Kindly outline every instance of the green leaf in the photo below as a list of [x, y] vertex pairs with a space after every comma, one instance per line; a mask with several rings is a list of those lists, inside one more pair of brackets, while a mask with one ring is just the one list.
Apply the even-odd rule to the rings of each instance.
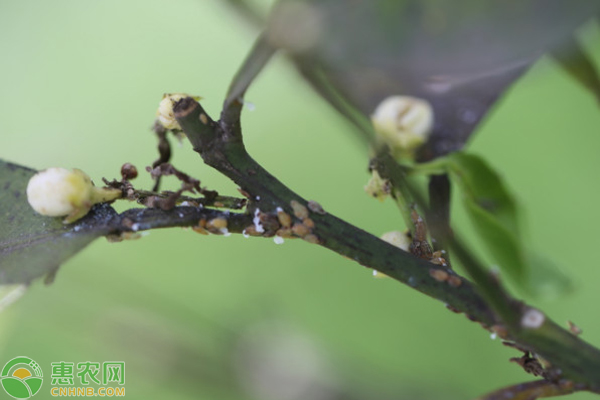
[[476, 155], [456, 152], [432, 162], [430, 167], [426, 163], [422, 170], [443, 166], [453, 182], [460, 188], [464, 206], [477, 232], [502, 271], [506, 272], [521, 288], [532, 294], [548, 296], [563, 293], [571, 288], [570, 280], [547, 260], [536, 254], [528, 252], [520, 232], [518, 205], [498, 174], [483, 160]]
[[432, 105], [436, 118], [436, 126], [423, 154], [425, 160], [460, 149], [496, 99], [542, 55], [564, 41], [573, 31], [600, 11], [600, 1], [533, 0], [519, 1], [490, 1], [470, 0], [441, 1], [419, 0], [375, 0], [356, 2], [349, 6], [348, 0], [281, 0], [270, 15], [269, 36], [272, 43], [288, 51], [307, 79], [322, 93], [334, 98], [329, 87], [366, 116], [370, 115], [381, 101], [390, 95], [408, 95], [427, 99]]
[[514, 281], [523, 286], [527, 281], [527, 264], [519, 230], [518, 214], [516, 202], [500, 178], [484, 160], [475, 155], [457, 152], [451, 154], [445, 158], [446, 168], [452, 181], [460, 188], [464, 205], [475, 228], [494, 259], [499, 265], [502, 271], [506, 272]]
[[564, 274], [559, 266], [547, 257], [539, 253], [529, 253], [527, 259], [530, 266], [529, 270], [528, 289], [531, 293], [537, 297], [543, 298], [548, 300], [552, 300], [563, 294], [571, 293], [574, 289], [574, 285], [570, 277]]
[[518, 233], [507, 229], [494, 214], [482, 207], [475, 201], [465, 195], [463, 201], [469, 216], [474, 226], [492, 255], [502, 270], [508, 273], [516, 282], [521, 283], [525, 282], [527, 265], [526, 265]]
[[453, 182], [460, 188], [464, 205], [473, 224], [490, 252], [503, 271], [507, 272], [515, 281], [521, 283], [525, 281], [527, 267], [520, 237], [516, 202], [510, 194], [499, 177], [486, 162], [477, 156], [460, 152], [456, 152], [445, 158], [447, 170]]
[[600, 101], [600, 75], [591, 57], [577, 40], [575, 37], [571, 37], [551, 52], [551, 57], [578, 83], [584, 88], [589, 91]]
[[29, 179], [37, 171], [0, 160], [0, 284], [30, 283], [35, 278], [55, 272], [60, 265], [95, 239], [108, 233], [108, 227], [105, 222], [117, 214], [109, 205], [96, 205], [88, 215], [72, 224], [64, 225], [61, 218], [46, 217], [35, 213], [27, 202], [26, 189]]
[[476, 155], [459, 152], [455, 152], [446, 157], [446, 167], [451, 176], [461, 189], [465, 197], [473, 202], [473, 206], [494, 217], [495, 221], [506, 230], [519, 235], [518, 213], [516, 201], [505, 186], [499, 175], [482, 159]]

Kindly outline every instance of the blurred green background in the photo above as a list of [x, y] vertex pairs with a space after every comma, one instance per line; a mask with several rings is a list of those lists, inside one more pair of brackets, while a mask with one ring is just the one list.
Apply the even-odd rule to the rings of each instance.
[[[531, 378], [507, 359], [519, 354], [490, 339], [489, 333], [435, 301], [389, 279], [373, 279], [369, 270], [324, 249], [295, 240], [276, 246], [272, 240], [197, 235], [191, 231], [175, 229], [152, 232], [141, 240], [112, 244], [100, 239], [64, 265], [52, 286], [36, 282], [22, 299], [0, 314], [0, 364], [22, 354], [39, 361], [47, 377], [40, 398], [49, 398], [50, 362], [126, 361], [126, 397], [137, 399], [464, 399]], [[51, 166], [79, 167], [96, 180], [117, 178], [121, 163], [130, 162], [142, 169], [156, 158], [156, 141], [150, 130], [162, 93], [181, 91], [201, 95], [206, 109], [216, 118], [229, 82], [258, 34], [219, 0], [140, 1], [44, 1], [0, 2], [0, 158], [39, 169]], [[600, 270], [597, 265], [598, 227], [600, 116], [597, 102], [548, 60], [542, 60], [506, 96], [472, 139], [470, 150], [483, 156], [500, 171], [524, 207], [527, 232], [535, 249], [563, 266], [576, 285], [574, 293], [557, 299], [528, 299], [562, 324], [570, 319], [582, 327], [585, 339], [600, 346], [599, 291]], [[261, 75], [246, 97], [256, 108], [244, 113], [245, 137], [249, 153], [290, 187], [310, 199], [318, 200], [328, 211], [377, 235], [403, 227], [401, 219], [390, 200], [382, 205], [362, 192], [368, 177], [366, 151], [336, 114], [301, 81], [282, 56], [278, 56]], [[205, 187], [236, 195], [235, 186], [205, 166], [187, 143], [175, 147], [174, 165], [200, 178]], [[600, 31], [592, 24], [581, 33], [600, 65]], [[460, 207], [455, 207], [455, 227], [477, 242]], [[578, 393], [570, 398], [582, 400], [592, 396]], [[150, 185], [145, 175], [136, 185]], [[258, 2], [266, 10], [270, 1]]]

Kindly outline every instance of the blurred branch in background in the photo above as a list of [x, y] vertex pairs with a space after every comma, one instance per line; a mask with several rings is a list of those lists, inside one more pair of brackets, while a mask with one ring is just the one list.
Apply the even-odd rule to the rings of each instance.
[[267, 20], [266, 18], [251, 1], [245, 0], [225, 0], [224, 2], [238, 13], [247, 22], [254, 27], [259, 29], [265, 26]]

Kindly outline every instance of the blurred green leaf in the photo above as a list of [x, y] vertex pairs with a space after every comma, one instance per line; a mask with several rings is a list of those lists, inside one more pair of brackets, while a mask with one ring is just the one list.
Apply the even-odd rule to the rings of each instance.
[[460, 189], [464, 206], [477, 232], [493, 257], [502, 269], [522, 288], [535, 295], [543, 295], [547, 297], [563, 293], [571, 288], [571, 282], [558, 268], [545, 258], [527, 251], [519, 227], [519, 212], [517, 203], [499, 175], [482, 159], [476, 155], [456, 152], [428, 164], [424, 164], [420, 167], [423, 171], [434, 172], [442, 170], [448, 173], [451, 179]]
[[574, 288], [574, 284], [570, 277], [564, 274], [559, 266], [549, 258], [537, 252], [531, 252], [527, 254], [527, 261], [530, 266], [529, 273], [528, 285], [527, 289], [535, 296], [551, 300], [563, 294], [572, 292]]
[[507, 272], [513, 279], [519, 283], [524, 283], [527, 266], [524, 260], [520, 243], [519, 238], [515, 232], [506, 229], [495, 215], [482, 207], [466, 195], [463, 201], [469, 216], [472, 222], [488, 249], [503, 271]]
[[526, 277], [525, 273], [527, 268], [520, 237], [516, 202], [504, 185], [500, 178], [485, 161], [475, 155], [457, 152], [445, 157], [446, 168], [453, 182], [458, 185], [461, 190], [463, 202], [471, 220], [489, 250], [502, 269], [518, 282], [523, 282]]
[[519, 234], [517, 203], [498, 174], [492, 169], [490, 165], [477, 155], [460, 152], [455, 152], [445, 158], [446, 167], [452, 178], [462, 190], [466, 200], [473, 202], [473, 206], [483, 210], [487, 213], [494, 216], [498, 223], [507, 230]]
[[596, 67], [591, 57], [581, 45], [577, 42], [576, 38], [570, 38], [555, 49], [551, 54], [552, 58], [584, 88], [589, 91], [600, 101], [600, 76]]
[[61, 218], [51, 218], [36, 214], [27, 202], [26, 189], [29, 179], [37, 171], [0, 160], [0, 284], [28, 283], [35, 278], [54, 272], [64, 262], [95, 239], [106, 234], [108, 229], [105, 222], [117, 213], [108, 205], [97, 206], [85, 217], [72, 224], [64, 225]]
[[482, 2], [478, 0], [457, 0], [449, 2], [430, 0], [375, 0], [349, 3], [345, 0], [282, 0], [274, 10], [268, 27], [272, 45], [288, 50], [304, 71], [308, 65], [314, 70], [313, 74], [302, 73], [316, 88], [325, 85], [310, 78], [324, 76], [340, 95], [368, 117], [382, 100], [391, 95], [409, 95], [427, 99], [434, 108], [436, 124], [430, 140], [421, 155], [421, 160], [426, 160], [458, 150], [463, 146], [481, 119], [504, 91], [545, 53], [564, 42], [580, 26], [600, 11], [600, 3], [596, 0], [535, 0], [519, 1], [493, 0]]

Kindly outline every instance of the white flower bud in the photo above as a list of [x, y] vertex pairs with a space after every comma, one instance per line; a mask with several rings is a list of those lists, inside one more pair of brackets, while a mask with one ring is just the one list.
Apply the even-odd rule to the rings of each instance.
[[79, 207], [89, 199], [92, 186], [91, 179], [79, 170], [72, 171], [64, 168], [49, 168], [34, 175], [30, 180], [27, 187], [27, 195], [29, 203], [35, 211], [43, 215], [56, 217], [70, 214], [74, 208]]
[[432, 106], [425, 100], [407, 96], [393, 96], [387, 98], [379, 104], [372, 116], [372, 122], [379, 138], [389, 146], [394, 156], [413, 158], [415, 150], [428, 140], [430, 134], [433, 127], [434, 120]]
[[409, 251], [409, 247], [412, 243], [412, 240], [406, 232], [396, 231], [391, 231], [393, 232], [388, 232], [382, 235], [381, 239], [405, 251]]
[[[381, 237], [382, 240], [387, 242], [405, 251], [409, 251], [409, 247], [413, 240], [408, 236], [407, 232], [393, 231], [391, 232], [384, 233]], [[377, 271], [373, 269], [373, 276], [377, 278], [383, 278], [388, 277], [387, 275]]]
[[166, 129], [171, 130], [182, 130], [174, 115], [173, 108], [174, 104], [178, 101], [182, 99], [187, 97], [191, 97], [198, 101], [202, 98], [201, 97], [195, 96], [191, 96], [187, 94], [183, 93], [174, 93], [170, 94], [164, 94], [157, 111], [157, 119], [162, 126]]
[[70, 170], [63, 168], [50, 168], [39, 172], [30, 179], [27, 188], [27, 199], [32, 208], [41, 215], [56, 217], [67, 216], [63, 222], [70, 223], [86, 215], [94, 204], [101, 202], [113, 200], [121, 196], [121, 191], [117, 189], [111, 189], [95, 188], [89, 176], [79, 169]]

